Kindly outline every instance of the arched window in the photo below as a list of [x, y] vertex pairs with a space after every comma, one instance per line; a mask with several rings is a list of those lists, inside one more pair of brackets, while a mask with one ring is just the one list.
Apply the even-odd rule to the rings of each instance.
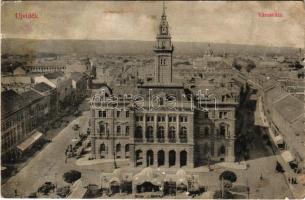
[[226, 133], [226, 125], [225, 124], [221, 124], [220, 127], [220, 137], [225, 137]]
[[175, 131], [176, 133], [175, 128], [176, 127], [171, 126], [170, 128], [169, 126], [169, 131], [168, 136], [169, 142], [173, 142], [172, 143], [176, 142], [176, 136]]
[[153, 165], [154, 163], [154, 155], [152, 150], [148, 150], [146, 154], [146, 159], [147, 167]]
[[135, 132], [135, 138], [138, 139], [142, 139], [143, 137], [143, 130], [141, 126], [137, 126]]
[[107, 154], [106, 149], [106, 145], [105, 144], [101, 144], [100, 147], [100, 156], [101, 158], [105, 158]]
[[106, 132], [106, 127], [104, 123], [102, 122], [100, 122], [99, 127], [99, 133], [101, 134], [105, 134]]
[[165, 164], [165, 152], [163, 150], [159, 150], [158, 153], [158, 166], [161, 166]]
[[117, 144], [116, 146], [116, 150], [117, 154], [119, 152], [121, 152], [121, 144]]
[[163, 143], [164, 143], [164, 128], [165, 127], [162, 126], [158, 127], [157, 135], [158, 141], [158, 142]]
[[129, 153], [130, 149], [129, 144], [126, 144], [125, 147], [125, 158], [129, 158]]
[[180, 152], [180, 167], [186, 166], [187, 164], [187, 152], [184, 150]]
[[187, 128], [186, 127], [182, 127], [180, 131], [179, 138], [180, 138], [180, 142], [183, 143], [187, 143]]
[[105, 144], [101, 144], [100, 147], [100, 151], [102, 152], [106, 151], [106, 147]]
[[152, 126], [148, 126], [146, 132], [146, 136], [147, 142], [153, 142], [154, 137], [153, 136], [153, 127]]
[[117, 144], [116, 147], [116, 158], [121, 158], [121, 144]]
[[176, 162], [176, 152], [174, 150], [170, 150], [172, 151], [169, 151], [169, 167], [174, 166], [175, 166]]
[[138, 166], [142, 165], [142, 150], [137, 150], [136, 153], [136, 166]]
[[121, 126], [117, 126], [117, 135], [120, 136], [121, 134]]
[[226, 152], [225, 147], [223, 144], [219, 149], [218, 152], [218, 156], [224, 156], [225, 154], [225, 150]]

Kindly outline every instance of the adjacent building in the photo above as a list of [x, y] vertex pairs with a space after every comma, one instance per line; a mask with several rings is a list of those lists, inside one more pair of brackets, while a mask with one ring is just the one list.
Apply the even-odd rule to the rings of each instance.
[[283, 158], [291, 167], [304, 173], [305, 171], [305, 150], [304, 141], [305, 137], [304, 124], [305, 120], [304, 113], [304, 102], [285, 91], [279, 84], [275, 84], [264, 88], [264, 94], [263, 98], [264, 102], [264, 108], [266, 115], [271, 131], [270, 137], [277, 148], [281, 149], [281, 154]]
[[34, 76], [34, 81], [37, 85], [37, 83], [42, 83], [42, 82], [47, 84], [53, 88], [56, 88], [58, 99], [59, 103], [62, 104], [67, 103], [72, 100], [73, 90], [72, 81], [71, 77], [69, 77], [62, 72], [52, 72], [54, 73], [50, 73], [35, 77]]
[[75, 94], [76, 101], [79, 101], [84, 98], [87, 94], [88, 89], [90, 82], [90, 77], [87, 75], [83, 73], [79, 72], [73, 72], [70, 75], [71, 80], [72, 78], [72, 87], [74, 91], [74, 96]]
[[[3, 161], [16, 158], [32, 144], [42, 136], [40, 133], [37, 133], [36, 128], [44, 121], [50, 110], [48, 100], [42, 95], [34, 91], [29, 91], [19, 94], [12, 90], [8, 90], [1, 93], [1, 148], [2, 146], [1, 155]], [[32, 137], [33, 134], [40, 137], [33, 137], [30, 142], [28, 140], [25, 144], [21, 144], [27, 139]]]

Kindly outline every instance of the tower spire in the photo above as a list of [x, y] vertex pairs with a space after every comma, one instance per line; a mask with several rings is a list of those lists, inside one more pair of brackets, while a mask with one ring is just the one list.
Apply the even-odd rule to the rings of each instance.
[[162, 16], [166, 16], [166, 11], [165, 13], [166, 8], [165, 1], [163, 1], [163, 12]]

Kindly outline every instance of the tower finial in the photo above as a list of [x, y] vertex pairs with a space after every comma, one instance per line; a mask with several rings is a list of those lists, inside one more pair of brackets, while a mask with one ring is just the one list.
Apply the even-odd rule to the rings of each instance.
[[165, 1], [163, 1], [163, 16], [167, 15], [165, 13], [166, 8], [165, 3]]

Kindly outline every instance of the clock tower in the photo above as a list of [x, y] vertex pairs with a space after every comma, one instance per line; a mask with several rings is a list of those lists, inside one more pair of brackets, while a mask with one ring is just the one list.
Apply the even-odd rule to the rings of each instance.
[[156, 55], [155, 65], [154, 78], [155, 83], [162, 84], [167, 84], [172, 83], [172, 54], [174, 50], [174, 48], [171, 41], [171, 36], [169, 32], [169, 27], [165, 11], [165, 6], [163, 1], [163, 14], [162, 14], [158, 33], [156, 39], [156, 44], [154, 50], [154, 51]]

